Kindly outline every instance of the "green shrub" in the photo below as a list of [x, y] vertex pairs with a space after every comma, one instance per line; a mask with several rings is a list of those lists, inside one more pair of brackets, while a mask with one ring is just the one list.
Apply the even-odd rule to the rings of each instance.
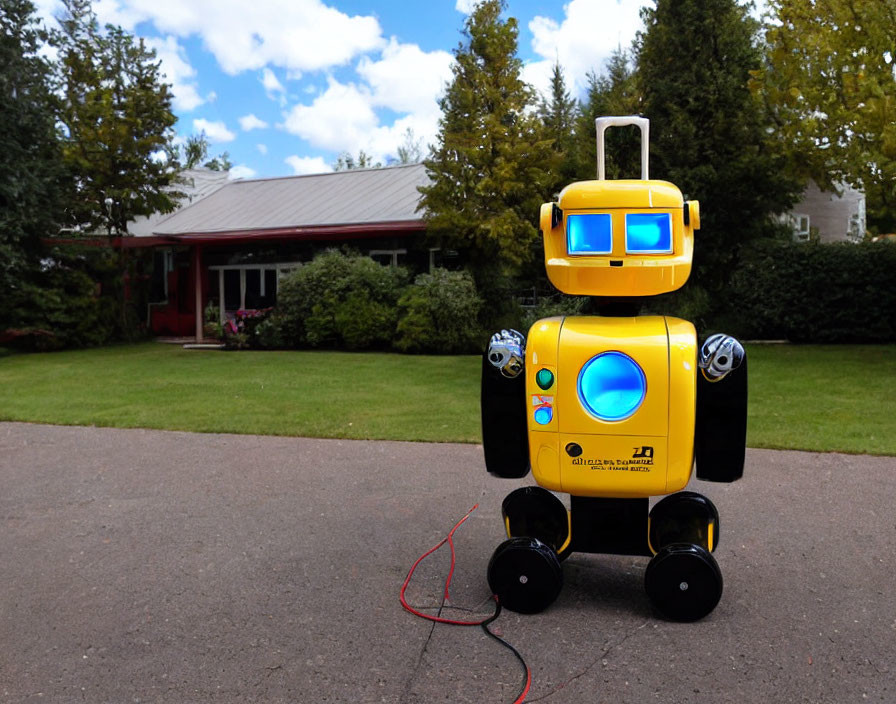
[[397, 321], [396, 305], [407, 280], [405, 269], [382, 266], [368, 257], [355, 254], [349, 255], [330, 250], [320, 255], [311, 262], [301, 267], [280, 283], [275, 321], [279, 331], [269, 337], [276, 337], [289, 347], [302, 347], [363, 349], [387, 347], [394, 335]]
[[896, 287], [893, 273], [896, 269], [896, 247], [889, 243], [836, 244], [768, 243], [754, 245], [733, 278], [728, 316], [735, 328], [734, 333], [746, 338], [786, 339], [796, 342], [890, 342], [896, 340]]
[[268, 317], [259, 323], [255, 329], [255, 340], [259, 348], [266, 349], [280, 349], [288, 346], [283, 336], [282, 331], [283, 324], [281, 316], [276, 309]]
[[481, 352], [485, 337], [477, 322], [482, 305], [472, 278], [468, 273], [435, 268], [432, 273], [419, 275], [413, 285], [409, 287], [398, 303], [400, 319], [398, 325], [398, 335], [393, 345], [401, 352], [454, 354]]

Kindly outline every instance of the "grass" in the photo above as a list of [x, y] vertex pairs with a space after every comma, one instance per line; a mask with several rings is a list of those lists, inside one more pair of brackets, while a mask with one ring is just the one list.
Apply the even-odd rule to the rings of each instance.
[[[0, 357], [0, 419], [61, 424], [170, 429], [204, 432], [248, 433], [343, 438], [470, 442], [480, 442], [478, 400], [479, 358], [303, 351], [222, 353], [151, 343], [139, 345]], [[896, 346], [821, 346], [749, 346], [750, 398], [748, 445], [756, 447], [896, 455]]]
[[748, 445], [752, 447], [896, 455], [896, 346], [889, 345], [755, 345], [748, 348], [750, 387]]
[[269, 352], [248, 351], [235, 353], [183, 349], [178, 346], [151, 343], [139, 345], [28, 355], [16, 355], [0, 359], [0, 419], [66, 424], [169, 429], [196, 431], [347, 438], [479, 442], [479, 421], [474, 409], [478, 391], [479, 361], [472, 357], [415, 357], [403, 355], [297, 351]]

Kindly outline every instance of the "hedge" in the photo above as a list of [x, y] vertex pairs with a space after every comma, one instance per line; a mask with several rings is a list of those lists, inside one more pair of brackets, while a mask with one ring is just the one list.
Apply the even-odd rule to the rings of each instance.
[[896, 342], [896, 246], [892, 243], [831, 244], [763, 242], [752, 246], [732, 280], [730, 304], [728, 317], [736, 330], [731, 331], [746, 339], [785, 339], [795, 342], [831, 343], [836, 342]]

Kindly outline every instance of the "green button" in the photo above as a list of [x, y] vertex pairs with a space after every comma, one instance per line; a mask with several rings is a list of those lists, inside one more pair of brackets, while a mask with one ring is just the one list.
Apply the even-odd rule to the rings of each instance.
[[536, 375], [536, 383], [541, 389], [546, 390], [552, 386], [554, 382], [554, 375], [549, 369], [540, 369]]

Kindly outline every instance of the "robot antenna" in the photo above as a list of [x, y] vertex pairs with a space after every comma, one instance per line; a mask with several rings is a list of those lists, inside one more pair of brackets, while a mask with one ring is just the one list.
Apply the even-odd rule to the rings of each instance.
[[649, 140], [649, 119], [636, 116], [608, 116], [595, 119], [597, 147], [597, 180], [605, 180], [605, 145], [604, 134], [607, 128], [611, 126], [616, 127], [634, 125], [640, 128], [641, 134], [641, 180], [648, 180]]

